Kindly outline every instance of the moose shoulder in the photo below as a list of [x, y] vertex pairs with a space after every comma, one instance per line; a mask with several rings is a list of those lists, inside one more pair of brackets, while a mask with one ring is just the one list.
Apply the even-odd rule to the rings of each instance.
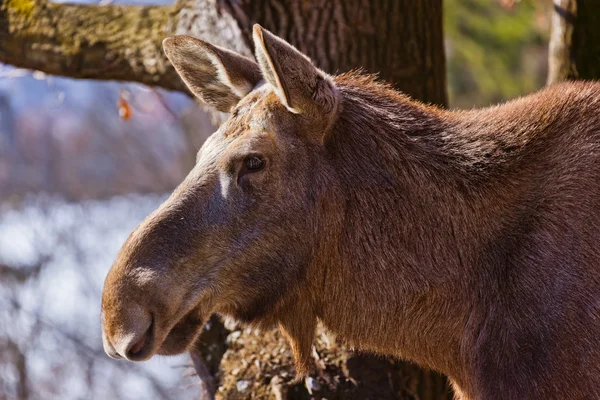
[[175, 354], [186, 350], [198, 335], [204, 322], [213, 311], [261, 327], [278, 325], [290, 341], [299, 373], [306, 373], [317, 319], [356, 348], [408, 359], [448, 375], [462, 399], [600, 399], [600, 85], [596, 83], [564, 83], [500, 106], [479, 110], [451, 112], [420, 104], [367, 76], [354, 73], [332, 77], [315, 68], [309, 59], [285, 42], [257, 25], [254, 30], [257, 62], [191, 37], [171, 37], [163, 43], [167, 55], [192, 92], [209, 105], [232, 115], [199, 151], [197, 164], [171, 197], [135, 229], [123, 246], [105, 282], [102, 304], [103, 340], [108, 355], [140, 362], [156, 354]]

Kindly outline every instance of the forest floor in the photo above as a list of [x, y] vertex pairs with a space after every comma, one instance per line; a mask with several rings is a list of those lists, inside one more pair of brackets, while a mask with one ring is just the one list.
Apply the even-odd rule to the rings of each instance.
[[292, 400], [325, 399], [332, 400], [351, 399], [364, 400], [445, 399], [451, 398], [448, 392], [441, 393], [431, 392], [428, 387], [439, 387], [439, 381], [444, 378], [436, 374], [425, 373], [416, 375], [410, 364], [379, 356], [360, 354], [351, 351], [320, 326], [317, 331], [313, 352], [313, 367], [309, 376], [300, 382], [296, 381], [291, 349], [285, 339], [277, 329], [265, 332], [259, 332], [249, 328], [234, 330], [227, 334], [220, 364], [212, 366], [218, 382], [216, 393], [216, 400], [261, 399]]

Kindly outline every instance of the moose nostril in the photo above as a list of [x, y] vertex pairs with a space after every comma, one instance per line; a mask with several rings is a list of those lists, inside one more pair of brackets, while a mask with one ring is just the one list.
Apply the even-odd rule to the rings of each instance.
[[128, 351], [128, 354], [135, 355], [139, 353], [141, 351], [145, 344], [147, 339], [148, 334], [144, 334], [144, 336], [132, 345]]
[[[116, 310], [119, 312], [113, 312], [111, 324], [103, 323], [103, 343], [106, 353], [113, 358], [122, 358], [132, 361], [142, 361], [151, 357], [153, 348], [154, 336], [154, 319], [151, 313], [134, 304], [122, 309]], [[119, 357], [115, 357], [116, 353]]]
[[125, 357], [129, 360], [134, 361], [140, 361], [146, 358], [148, 352], [152, 346], [152, 336], [153, 320], [150, 325], [143, 335], [137, 339], [132, 340], [130, 345], [127, 349], [125, 353]]

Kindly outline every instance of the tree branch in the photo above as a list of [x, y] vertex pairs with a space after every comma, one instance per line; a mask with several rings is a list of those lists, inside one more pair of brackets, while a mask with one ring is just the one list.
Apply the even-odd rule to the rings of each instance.
[[196, 373], [199, 378], [200, 382], [200, 399], [205, 400], [213, 400], [216, 389], [214, 386], [214, 376], [210, 372], [207, 367], [202, 354], [196, 351], [191, 351], [190, 354]]
[[78, 78], [131, 81], [157, 86], [172, 90], [187, 92], [186, 88], [162, 52], [162, 40], [167, 36], [174, 34], [181, 9], [180, 5], [162, 6], [112, 6], [57, 4], [44, 0], [0, 0], [0, 62], [23, 68], [39, 70], [51, 74]]
[[38, 275], [42, 268], [45, 263], [49, 261], [48, 257], [43, 259], [39, 261], [34, 264], [25, 266], [11, 266], [4, 264], [0, 263], [0, 281], [5, 281], [11, 279], [21, 284], [32, 278], [34, 278]]

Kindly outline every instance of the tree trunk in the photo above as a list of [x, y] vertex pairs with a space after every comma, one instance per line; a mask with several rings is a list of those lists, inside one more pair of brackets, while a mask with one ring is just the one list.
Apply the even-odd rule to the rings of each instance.
[[445, 61], [443, 42], [442, 0], [357, 0], [353, 1], [337, 0], [261, 0], [245, 1], [227, 0], [226, 4], [230, 13], [235, 16], [240, 28], [245, 35], [248, 44], [251, 40], [251, 24], [257, 22], [289, 42], [318, 63], [319, 67], [328, 72], [345, 72], [359, 67], [371, 73], [379, 73], [380, 78], [395, 85], [399, 89], [419, 100], [444, 106], [447, 104]]
[[554, 0], [554, 6], [552, 20], [552, 32], [549, 49], [549, 72], [547, 82], [549, 84], [569, 79], [600, 79], [600, 5], [597, 0]]
[[576, 74], [576, 79], [600, 79], [600, 2], [597, 0], [577, 0], [577, 6], [578, 10], [576, 19], [573, 46], [573, 56]]
[[[345, 72], [357, 68], [373, 73], [419, 101], [447, 106], [446, 79], [442, 24], [442, 0], [180, 0], [173, 6], [105, 6], [54, 4], [44, 0], [0, 0], [0, 62], [69, 77], [134, 81], [174, 90], [188, 92], [161, 51], [162, 38], [176, 34], [193, 35], [247, 55], [253, 52], [251, 39], [252, 25], [258, 23], [290, 42], [312, 58], [320, 68], [331, 73]], [[408, 363], [353, 353], [332, 339], [320, 340], [314, 355], [317, 375], [305, 384], [299, 385], [278, 375], [291, 366], [281, 358], [287, 348], [277, 331], [255, 337], [249, 332], [234, 332], [228, 343], [234, 350], [240, 342], [253, 347], [261, 355], [229, 350], [220, 363], [222, 385], [216, 396], [222, 398], [261, 398], [260, 389], [277, 398], [302, 398], [327, 393], [328, 398], [439, 399], [450, 397], [444, 377], [424, 371]], [[196, 355], [204, 354], [209, 366], [221, 358], [206, 350], [220, 348], [218, 340], [227, 331], [213, 319], [210, 335], [203, 334], [204, 342], [195, 353], [194, 362], [206, 374], [206, 369]], [[240, 370], [249, 371], [264, 378], [248, 393]]]

